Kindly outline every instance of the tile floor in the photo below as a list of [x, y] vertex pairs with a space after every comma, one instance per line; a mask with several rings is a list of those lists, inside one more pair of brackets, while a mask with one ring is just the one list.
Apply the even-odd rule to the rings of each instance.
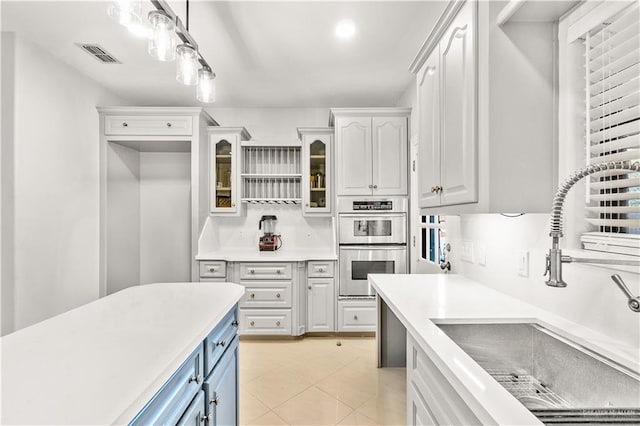
[[377, 369], [376, 364], [375, 337], [307, 337], [300, 340], [265, 341], [245, 340], [240, 341], [240, 425], [406, 425], [406, 381], [404, 368], [393, 368]]

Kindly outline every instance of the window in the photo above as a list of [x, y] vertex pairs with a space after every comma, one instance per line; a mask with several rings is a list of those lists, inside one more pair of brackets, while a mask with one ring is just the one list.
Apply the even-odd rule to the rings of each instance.
[[[602, 13], [601, 19], [584, 36], [585, 57], [586, 109], [586, 164], [625, 160], [640, 161], [640, 10], [636, 1], [620, 10], [613, 10], [604, 2], [593, 11]], [[615, 171], [591, 175], [587, 182], [587, 195], [586, 220], [594, 230], [582, 235], [581, 240], [585, 249], [638, 255], [640, 247], [640, 173], [624, 174]], [[594, 13], [588, 15], [593, 19]]]
[[429, 216], [421, 216], [421, 251], [420, 256], [421, 260], [427, 261], [433, 263], [438, 264], [444, 260], [444, 248], [446, 244], [446, 232], [445, 230], [446, 216], [439, 216], [431, 215]]

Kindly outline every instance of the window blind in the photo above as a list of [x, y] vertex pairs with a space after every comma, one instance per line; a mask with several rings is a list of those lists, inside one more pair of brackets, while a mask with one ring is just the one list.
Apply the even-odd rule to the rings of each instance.
[[[587, 164], [624, 160], [640, 161], [640, 11], [638, 2], [634, 2], [587, 33], [585, 38], [586, 130]], [[586, 219], [595, 231], [584, 234], [581, 238], [585, 248], [638, 255], [640, 247], [640, 173], [623, 174], [619, 171], [609, 171], [589, 176], [587, 183], [587, 198]]]

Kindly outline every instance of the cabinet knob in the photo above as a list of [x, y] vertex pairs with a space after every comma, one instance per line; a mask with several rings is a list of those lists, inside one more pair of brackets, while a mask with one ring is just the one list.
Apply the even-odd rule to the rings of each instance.
[[127, 122], [123, 122], [122, 125], [124, 127], [128, 127], [128, 123]]
[[305, 207], [309, 207], [309, 203], [305, 203]]
[[211, 398], [210, 403], [212, 404], [219, 405], [220, 401], [220, 397], [217, 395], [213, 398]]
[[353, 319], [356, 320], [358, 320], [358, 316], [356, 315], [354, 315]]
[[233, 320], [235, 321], [232, 321], [231, 325], [234, 327], [238, 327], [239, 324], [237, 320]]
[[255, 325], [254, 321], [251, 321], [250, 324], [250, 326], [254, 326]]
[[368, 188], [372, 189], [370, 188], [373, 188], [373, 186], [374, 185], [370, 184], [369, 183]]
[[172, 127], [172, 124], [169, 122], [167, 122], [166, 125], [168, 127]]
[[282, 272], [282, 270], [278, 269], [277, 270], [277, 274], [281, 274]]
[[255, 294], [253, 292], [250, 296], [251, 299], [254, 299], [255, 298]]
[[209, 272], [212, 273], [216, 272], [216, 268], [212, 267], [210, 269], [209, 267]]
[[255, 272], [254, 268], [253, 270], [252, 268], [249, 272], [250, 274], [254, 274]]
[[216, 346], [220, 346], [225, 347], [226, 343], [224, 340], [222, 340], [218, 342], [217, 341]]
[[190, 377], [189, 382], [190, 383], [195, 381], [197, 384], [201, 384], [203, 379], [202, 380], [202, 376], [193, 374], [195, 375], [193, 375]]
[[379, 187], [377, 185], [373, 185], [373, 188], [376, 189]]
[[312, 286], [310, 284], [308, 287], [309, 290], [312, 290]]
[[204, 416], [201, 418], [201, 422], [209, 424], [212, 424], [213, 420], [213, 418], [212, 414], [208, 414], [210, 415]]
[[281, 296], [280, 293], [277, 293], [276, 296], [278, 298], [282, 297]]
[[231, 203], [231, 207], [235, 207], [235, 203]]
[[281, 324], [281, 322], [280, 321], [276, 321], [276, 326], [280, 326]]
[[319, 268], [319, 272], [322, 273], [326, 272], [324, 268]]

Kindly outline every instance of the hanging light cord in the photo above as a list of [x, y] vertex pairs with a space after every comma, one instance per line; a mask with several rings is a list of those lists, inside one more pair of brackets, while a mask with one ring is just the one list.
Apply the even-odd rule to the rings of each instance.
[[187, 31], [189, 31], [189, 15], [190, 17], [189, 8], [189, 0], [186, 0], [186, 26], [185, 26]]

